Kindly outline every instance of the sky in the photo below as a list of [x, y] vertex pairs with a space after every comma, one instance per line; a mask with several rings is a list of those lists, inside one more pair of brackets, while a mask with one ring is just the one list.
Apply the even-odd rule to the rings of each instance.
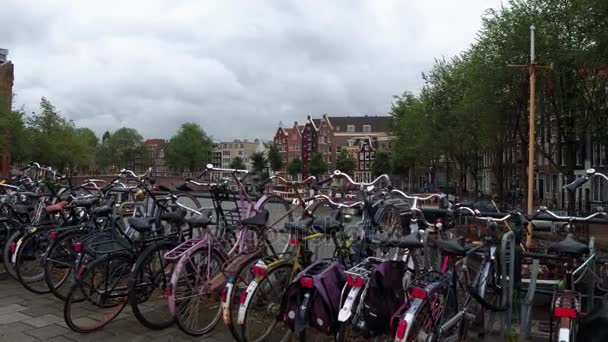
[[467, 49], [475, 39], [484, 10], [501, 6], [500, 0], [333, 0], [218, 1], [178, 0], [53, 0], [2, 0], [0, 7], [0, 48], [9, 48], [9, 58], [15, 65], [15, 108], [23, 107], [27, 112], [38, 111], [41, 96], [49, 99], [64, 116], [72, 120], [80, 127], [89, 127], [99, 135], [123, 127], [134, 127], [146, 138], [170, 138], [183, 122], [196, 122], [216, 139], [255, 138], [270, 139], [280, 123], [290, 128], [294, 121], [304, 122], [308, 114], [319, 118], [324, 112], [333, 115], [385, 115], [389, 110], [393, 96], [408, 91], [417, 92], [423, 84], [421, 74], [431, 68], [435, 58], [449, 57]]

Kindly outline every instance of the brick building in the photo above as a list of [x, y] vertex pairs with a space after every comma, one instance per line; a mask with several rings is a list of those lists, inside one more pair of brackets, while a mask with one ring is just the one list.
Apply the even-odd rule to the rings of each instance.
[[296, 158], [301, 158], [302, 144], [302, 131], [304, 126], [299, 126], [296, 120], [292, 128], [283, 128], [282, 125], [278, 128], [273, 140], [274, 143], [277, 147], [282, 158], [283, 166], [281, 171], [285, 173], [290, 162]]
[[[391, 116], [334, 116], [324, 115], [319, 119], [313, 119], [310, 115], [302, 127], [296, 122], [292, 128], [285, 128], [279, 127], [275, 135], [274, 140], [282, 154], [285, 167], [292, 160], [297, 157], [301, 158], [305, 170], [309, 168], [313, 153], [320, 153], [329, 170], [335, 169], [335, 165], [337, 153], [343, 148], [350, 152], [357, 161], [357, 169], [354, 176], [361, 180], [368, 180], [371, 176], [371, 163], [377, 149], [389, 150], [391, 137], [389, 133]], [[307, 172], [305, 171], [303, 176], [307, 176]]]
[[[11, 61], [7, 60], [8, 50], [4, 49], [0, 49], [0, 114], [9, 112], [12, 108], [12, 92], [14, 77], [14, 67]], [[4, 135], [3, 145], [0, 145], [0, 176], [8, 176], [10, 169], [10, 154], [9, 147], [10, 142], [6, 136], [6, 132], [0, 131], [0, 134]]]
[[166, 141], [163, 139], [149, 139], [144, 142], [148, 153], [148, 158], [149, 164], [153, 169], [156, 175], [161, 176], [167, 176], [169, 173], [169, 169], [165, 157], [165, 149]]

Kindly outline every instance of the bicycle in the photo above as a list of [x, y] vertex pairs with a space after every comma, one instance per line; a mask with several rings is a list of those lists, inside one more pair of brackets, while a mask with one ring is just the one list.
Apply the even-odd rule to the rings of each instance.
[[[443, 260], [439, 271], [431, 270], [416, 278], [406, 290], [406, 302], [403, 308], [394, 314], [393, 325], [395, 332], [395, 340], [400, 342], [421, 340], [434, 341], [456, 340], [463, 341], [467, 339], [469, 321], [475, 319], [475, 314], [481, 315], [480, 319], [485, 319], [484, 311], [472, 313], [472, 299], [484, 309], [493, 312], [505, 311], [507, 304], [503, 302], [501, 289], [505, 281], [513, 281], [499, 277], [495, 243], [490, 236], [470, 245], [460, 239], [436, 239], [435, 246], [443, 253]], [[495, 230], [497, 224], [513, 217], [519, 220], [520, 225], [527, 223], [520, 214], [508, 214], [484, 213], [482, 217], [480, 212], [466, 207], [458, 207], [455, 211], [455, 215], [469, 215], [478, 220], [487, 222], [491, 231]], [[470, 276], [467, 260], [470, 255], [481, 255], [480, 265], [474, 277]]]

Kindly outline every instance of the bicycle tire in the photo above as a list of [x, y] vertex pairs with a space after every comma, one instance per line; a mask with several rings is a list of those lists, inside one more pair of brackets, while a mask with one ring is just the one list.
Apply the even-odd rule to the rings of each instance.
[[[292, 247], [289, 243], [291, 236], [290, 232], [284, 233], [284, 223], [293, 221], [293, 214], [291, 206], [285, 199], [276, 195], [269, 195], [259, 207], [261, 211], [265, 209], [270, 212], [271, 217], [269, 220], [268, 227], [272, 229], [267, 232], [267, 234], [275, 234], [269, 238], [269, 242], [277, 241], [278, 245], [275, 252], [278, 253], [285, 253]], [[277, 215], [280, 210], [285, 210], [285, 212]], [[275, 218], [279, 215], [280, 219]], [[273, 252], [268, 254], [274, 254]]]
[[[489, 262], [489, 268], [487, 277], [490, 277], [491, 282], [487, 282], [487, 279], [480, 279], [480, 281], [484, 280], [486, 281], [484, 293], [481, 294], [479, 293], [480, 289], [475, 288], [481, 286], [481, 284], [477, 284], [474, 286], [470, 286], [467, 288], [468, 292], [471, 296], [477, 302], [485, 309], [489, 310], [493, 312], [503, 312], [507, 310], [507, 305], [503, 303], [499, 305], [494, 304], [489, 295], [493, 293], [494, 294], [501, 298], [502, 294], [502, 287], [498, 284], [496, 284], [496, 274], [494, 268], [494, 263]], [[479, 276], [483, 278], [483, 274]], [[488, 291], [489, 288], [492, 291]]]
[[[164, 254], [176, 247], [178, 243], [174, 241], [162, 241], [146, 248], [139, 256], [130, 275], [128, 293], [128, 297], [133, 313], [140, 323], [149, 328], [155, 330], [159, 330], [164, 329], [174, 324], [176, 318], [168, 313], [167, 300], [167, 295], [165, 291], [169, 286], [170, 282], [170, 274], [167, 278], [166, 272], [168, 264], [163, 259]], [[161, 271], [151, 275], [151, 284], [142, 290], [147, 292], [142, 295], [139, 288], [146, 271], [146, 267], [152, 262], [157, 261], [156, 257], [160, 255]], [[149, 306], [149, 301], [150, 297], [154, 296], [154, 290], [160, 290], [160, 298], [163, 305], [152, 310], [144, 310], [139, 306], [142, 304]], [[157, 319], [151, 316], [157, 315], [162, 315], [163, 313], [170, 318], [162, 317]], [[169, 269], [172, 271], [173, 265], [169, 265]]]
[[[207, 324], [201, 327], [193, 327], [182, 315], [188, 307], [184, 307], [191, 298], [200, 297], [202, 291], [198, 290], [197, 294], [191, 296], [187, 296], [188, 291], [198, 284], [190, 284], [191, 280], [197, 281], [200, 277], [195, 277], [190, 280], [189, 273], [196, 273], [208, 264], [197, 264], [191, 261], [197, 254], [201, 259], [210, 253], [210, 260], [213, 260], [218, 267], [207, 281], [208, 282], [215, 276], [222, 272], [225, 261], [223, 255], [213, 249], [209, 251], [206, 246], [195, 251], [187, 257], [185, 256], [181, 258], [176, 265], [171, 278], [171, 288], [172, 292], [169, 298], [169, 305], [171, 312], [175, 315], [177, 324], [180, 329], [187, 334], [193, 336], [201, 336], [206, 334], [214, 328], [221, 318], [221, 300], [218, 292], [217, 299], [214, 293], [204, 295], [210, 298], [212, 317]], [[217, 306], [214, 314], [213, 311], [213, 306]], [[186, 293], [186, 297], [182, 296]], [[199, 323], [197, 318], [196, 323]], [[210, 263], [209, 261], [202, 261]]]
[[[78, 279], [71, 287], [64, 305], [64, 319], [69, 328], [80, 333], [88, 333], [99, 330], [108, 324], [121, 313], [128, 302], [128, 277], [133, 264], [133, 255], [126, 253], [116, 253], [103, 256], [93, 261], [84, 267]], [[113, 290], [118, 299], [108, 301], [104, 296], [108, 293], [107, 286], [108, 281], [112, 282], [114, 287], [109, 292], [111, 297]], [[103, 309], [110, 309], [109, 314], [90, 314], [91, 311], [99, 311]], [[101, 279], [105, 290], [99, 290], [93, 283]], [[74, 312], [76, 304], [83, 307], [83, 313]], [[124, 284], [116, 290], [117, 281]], [[83, 294], [83, 298], [76, 297]], [[101, 296], [95, 298], [96, 294]]]
[[[16, 261], [14, 265], [18, 280], [26, 290], [36, 294], [46, 294], [51, 292], [44, 280], [44, 274], [45, 270], [43, 261], [45, 257], [45, 253], [48, 249], [50, 242], [48, 236], [48, 231], [44, 229], [23, 235], [20, 246], [16, 252]], [[33, 268], [32, 272], [28, 268]]]
[[[44, 262], [45, 276], [45, 281], [52, 294], [60, 300], [65, 301], [68, 293], [73, 282], [71, 276], [73, 273], [75, 265], [76, 254], [72, 247], [74, 241], [89, 234], [89, 230], [78, 230], [67, 232], [62, 234], [50, 245]], [[58, 282], [52, 277], [58, 273], [54, 268], [54, 262], [62, 265], [66, 271], [60, 278]], [[58, 256], [57, 253], [63, 253]]]
[[[259, 342], [267, 340], [276, 340], [268, 338], [277, 323], [282, 323], [276, 319], [276, 314], [270, 315], [271, 325], [265, 329], [261, 336], [254, 337], [249, 335], [249, 331], [252, 330], [250, 325], [248, 325], [249, 320], [252, 316], [259, 317], [262, 316], [254, 315], [252, 310], [257, 302], [257, 299], [274, 274], [281, 272], [283, 272], [289, 275], [285, 282], [276, 287], [281, 292], [275, 297], [265, 295], [266, 299], [274, 298], [279, 300], [278, 304], [274, 302], [275, 308], [280, 309], [280, 302], [286, 289], [294, 275], [293, 274], [293, 264], [289, 263], [277, 266], [271, 269], [265, 277], [261, 280], [252, 293], [243, 318], [240, 335], [245, 342]], [[262, 307], [270, 308], [269, 304], [259, 305]], [[291, 334], [291, 331], [287, 328], [284, 332]]]
[[4, 268], [8, 275], [15, 280], [18, 281], [16, 271], [14, 265], [12, 261], [12, 246], [16, 246], [16, 244], [23, 234], [22, 230], [20, 228], [11, 234], [11, 236], [7, 240], [5, 246], [3, 250], [3, 260]]
[[259, 259], [258, 257], [254, 257], [249, 261], [242, 264], [237, 272], [232, 284], [232, 289], [230, 293], [230, 305], [228, 308], [230, 317], [230, 321], [226, 323], [232, 336], [238, 341], [242, 341], [241, 330], [236, 328], [236, 324], [240, 302], [241, 295], [247, 290], [249, 284], [254, 277], [252, 271], [252, 269]]

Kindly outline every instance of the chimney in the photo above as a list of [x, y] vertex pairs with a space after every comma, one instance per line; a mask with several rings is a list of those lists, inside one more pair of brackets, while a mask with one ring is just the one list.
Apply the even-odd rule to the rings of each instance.
[[4, 49], [0, 48], [0, 63], [2, 63], [7, 62], [8, 58], [8, 49]]

